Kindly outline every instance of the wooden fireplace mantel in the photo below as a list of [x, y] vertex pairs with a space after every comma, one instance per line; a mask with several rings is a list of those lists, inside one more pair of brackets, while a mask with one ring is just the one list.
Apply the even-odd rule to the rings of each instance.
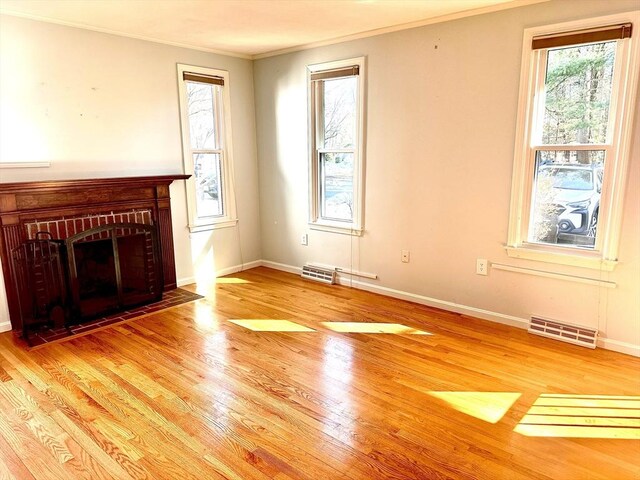
[[157, 225], [161, 254], [165, 290], [176, 288], [176, 278], [169, 187], [174, 180], [186, 180], [190, 175], [177, 174], [157, 176], [60, 180], [11, 183], [0, 183], [0, 254], [7, 295], [10, 317], [15, 319], [19, 314], [19, 308], [12, 271], [11, 253], [13, 249], [30, 238], [29, 224], [94, 215], [100, 215], [137, 210], [150, 211], [152, 222]]

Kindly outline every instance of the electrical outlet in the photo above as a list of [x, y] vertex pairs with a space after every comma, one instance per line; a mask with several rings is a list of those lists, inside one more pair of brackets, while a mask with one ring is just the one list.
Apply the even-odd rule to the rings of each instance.
[[488, 261], [485, 259], [477, 259], [476, 270], [476, 274], [486, 276], [488, 273]]
[[308, 234], [302, 234], [301, 237], [301, 245], [308, 245]]
[[410, 252], [407, 250], [402, 250], [401, 253], [401, 261], [404, 263], [409, 263], [410, 259]]

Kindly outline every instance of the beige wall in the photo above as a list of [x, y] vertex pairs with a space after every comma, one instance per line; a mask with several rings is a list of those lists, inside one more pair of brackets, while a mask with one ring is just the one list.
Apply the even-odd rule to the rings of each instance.
[[[477, 313], [485, 317], [517, 323], [535, 314], [600, 328], [611, 347], [640, 353], [640, 147], [637, 124], [640, 116], [636, 110], [636, 124], [618, 268], [611, 273], [510, 259], [504, 249], [507, 233], [523, 28], [636, 9], [636, 1], [565, 1], [561, 0], [268, 58], [254, 62], [263, 259], [299, 267], [306, 262], [319, 262], [379, 274], [379, 279], [367, 283], [423, 296], [439, 304]], [[305, 67], [309, 64], [359, 56], [367, 55], [367, 107], [365, 235], [361, 238], [308, 230], [308, 210]], [[614, 289], [495, 270], [486, 277], [475, 275], [476, 258], [486, 258], [493, 262], [613, 281], [619, 285]], [[402, 264], [399, 255], [404, 248], [411, 251], [411, 263]], [[309, 232], [309, 246], [300, 246], [300, 234]]]
[[[184, 181], [175, 183], [171, 189], [173, 222], [178, 279], [189, 279], [261, 258], [253, 90], [253, 74], [251, 61], [6, 16], [0, 16], [0, 159], [4, 162], [36, 160], [52, 162], [49, 168], [0, 169], [0, 182], [38, 180], [183, 173], [176, 65], [182, 63], [228, 70], [230, 74], [231, 110], [239, 227], [192, 234], [188, 232]], [[0, 305], [0, 323], [7, 320], [3, 290]], [[203, 267], [199, 273], [194, 267], [198, 259]]]

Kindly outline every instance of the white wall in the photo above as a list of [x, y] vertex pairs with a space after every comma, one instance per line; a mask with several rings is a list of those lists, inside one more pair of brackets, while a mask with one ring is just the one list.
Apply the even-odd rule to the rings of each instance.
[[[62, 26], [0, 15], [0, 162], [50, 161], [50, 168], [0, 169], [0, 182], [183, 173], [176, 64], [182, 63], [228, 70], [230, 74], [231, 109], [239, 227], [188, 235], [184, 181], [173, 183], [171, 190], [177, 276], [179, 280], [192, 279], [198, 272], [194, 270], [195, 260], [202, 259], [202, 275], [261, 258], [258, 197], [252, 62], [245, 60]], [[3, 288], [0, 295], [0, 316], [6, 302]]]
[[[512, 259], [504, 251], [507, 233], [523, 28], [636, 9], [637, 1], [555, 0], [549, 3], [503, 11], [259, 60], [254, 64], [263, 259], [295, 266], [311, 261], [376, 273], [380, 276], [373, 284], [493, 313], [487, 316], [526, 320], [532, 313], [601, 329], [609, 347], [640, 353], [640, 145], [638, 141], [638, 110], [625, 208], [619, 266], [611, 273]], [[305, 67], [309, 64], [353, 57], [366, 54], [368, 65], [366, 165], [365, 235], [361, 238], [308, 230], [308, 210]], [[475, 275], [476, 258], [487, 258], [493, 262], [607, 280], [618, 283], [615, 289], [494, 270], [486, 277]], [[403, 264], [400, 260], [401, 249], [411, 250], [411, 263]], [[300, 234], [309, 232], [309, 247], [299, 245]]]

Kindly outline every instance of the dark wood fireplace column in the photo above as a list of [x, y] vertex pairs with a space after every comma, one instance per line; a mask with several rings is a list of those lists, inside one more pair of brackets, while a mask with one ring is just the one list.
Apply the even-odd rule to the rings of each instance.
[[48, 231], [54, 240], [64, 240], [84, 230], [106, 224], [128, 222], [145, 223], [149, 221], [157, 226], [163, 277], [165, 291], [176, 288], [176, 278], [169, 187], [174, 180], [186, 180], [190, 175], [166, 175], [158, 176], [8, 183], [0, 183], [0, 254], [11, 321], [18, 318], [20, 314], [11, 251], [27, 240], [34, 240], [38, 231]]

